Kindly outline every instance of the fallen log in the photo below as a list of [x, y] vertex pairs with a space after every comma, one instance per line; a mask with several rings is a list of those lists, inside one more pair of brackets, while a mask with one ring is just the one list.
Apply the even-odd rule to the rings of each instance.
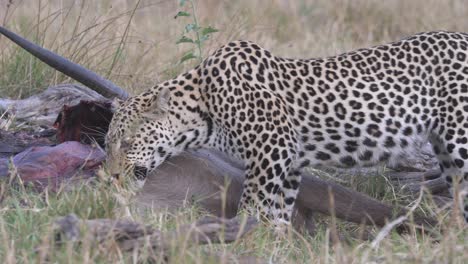
[[50, 87], [44, 91], [36, 95], [20, 100], [4, 99], [0, 99], [0, 110], [5, 111], [9, 114], [14, 116], [16, 120], [23, 121], [36, 125], [51, 127], [57, 119], [57, 116], [64, 106], [77, 105], [81, 100], [90, 101], [105, 102], [106, 100], [103, 96], [92, 90], [83, 86], [75, 84], [61, 84], [56, 86]]
[[183, 241], [184, 245], [202, 245], [210, 243], [230, 243], [239, 239], [254, 229], [258, 223], [254, 217], [243, 218], [239, 217], [228, 219], [213, 217], [206, 217], [192, 224], [181, 226], [175, 230], [166, 232], [159, 231], [149, 226], [126, 220], [101, 219], [83, 220], [72, 214], [60, 218], [55, 221], [55, 229], [57, 242], [62, 242], [63, 240], [82, 241], [84, 237], [91, 238], [94, 242], [101, 243], [108, 241], [116, 242], [119, 247], [122, 251], [131, 251], [140, 250], [149, 247], [163, 254], [177, 242]]
[[387, 177], [394, 182], [395, 182], [403, 188], [411, 193], [419, 193], [422, 187], [434, 194], [442, 194], [448, 192], [448, 186], [446, 180], [440, 176], [440, 169], [433, 169], [428, 171], [418, 172], [393, 172], [387, 173]]
[[49, 129], [44, 131], [36, 132], [32, 132], [22, 131], [12, 132], [0, 130], [0, 158], [7, 158], [19, 153], [33, 146], [50, 146], [54, 144], [55, 130]]

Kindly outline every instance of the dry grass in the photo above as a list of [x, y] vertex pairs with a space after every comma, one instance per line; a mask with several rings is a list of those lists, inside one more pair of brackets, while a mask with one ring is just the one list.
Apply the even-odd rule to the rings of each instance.
[[[171, 77], [194, 66], [194, 61], [179, 65], [178, 61], [189, 45], [174, 45], [188, 20], [173, 18], [180, 9], [175, 0], [159, 0], [143, 1], [125, 0], [82, 1], [74, 0], [39, 0], [35, 1], [0, 0], [0, 21], [4, 26], [105, 76], [135, 94], [160, 81]], [[202, 25], [210, 25], [220, 30], [207, 43], [203, 50], [205, 56], [222, 44], [235, 39], [248, 39], [258, 43], [279, 55], [290, 57], [315, 57], [331, 55], [358, 48], [393, 41], [417, 32], [442, 29], [468, 32], [468, 4], [463, 0], [395, 0], [379, 1], [375, 0], [257, 1], [199, 0], [196, 9]], [[376, 246], [370, 242], [354, 238], [350, 234], [359, 228], [338, 222], [338, 229], [349, 242], [329, 243], [331, 234], [330, 222], [323, 221], [316, 236], [292, 237], [288, 239], [279, 239], [266, 228], [258, 230], [245, 239], [233, 245], [225, 245], [188, 248], [175, 245], [172, 254], [172, 263], [207, 263], [206, 251], [226, 256], [254, 255], [274, 263], [466, 263], [468, 256], [467, 230], [445, 219], [433, 237], [413, 233], [401, 236], [391, 233]], [[115, 201], [118, 192], [111, 188], [84, 187], [76, 192], [44, 195], [35, 194], [25, 189], [6, 189], [4, 182], [0, 194], [0, 238], [0, 258], [5, 263], [53, 262], [59, 263], [132, 262], [143, 259], [145, 255], [120, 254], [85, 243], [81, 245], [71, 243], [60, 247], [53, 246], [49, 225], [55, 217], [73, 212], [84, 218], [103, 217], [118, 217], [121, 207]], [[0, 96], [22, 97], [54, 84], [71, 81], [41, 63], [0, 36]], [[195, 220], [202, 214], [197, 208], [188, 207], [175, 214], [156, 212], [134, 216], [138, 220], [165, 229]], [[396, 198], [391, 188], [379, 188], [378, 182], [369, 183], [369, 191], [378, 190], [378, 196], [392, 203]], [[378, 230], [372, 229], [370, 234], [375, 236]]]

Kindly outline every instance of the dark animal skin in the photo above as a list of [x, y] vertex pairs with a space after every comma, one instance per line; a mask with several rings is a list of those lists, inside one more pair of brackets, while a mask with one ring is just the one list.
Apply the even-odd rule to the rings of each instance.
[[72, 106], [65, 105], [54, 123], [54, 126], [57, 130], [57, 139], [59, 142], [74, 141], [79, 141], [86, 144], [98, 143], [100, 146], [104, 146], [105, 135], [108, 129], [109, 123], [112, 117], [112, 113], [110, 110], [110, 102], [90, 101], [81, 100], [79, 104]]
[[[319, 212], [330, 215], [330, 192], [334, 198], [334, 212], [337, 217], [351, 222], [373, 224], [380, 226], [384, 225], [386, 220], [405, 213], [407, 210], [392, 207], [341, 186], [304, 175], [303, 180], [297, 201], [299, 213], [309, 221], [311, 212]], [[221, 164], [219, 159], [214, 159], [218, 154], [212, 152], [208, 157], [200, 151], [184, 157], [174, 157], [160, 167], [149, 179], [160, 179], [152, 184], [148, 183], [141, 195], [155, 195], [153, 201], [162, 197], [170, 197], [175, 194], [179, 196], [187, 193], [187, 189], [198, 190], [202, 187], [208, 186], [209, 179], [203, 178], [211, 174], [215, 182], [224, 183], [224, 174], [235, 183], [240, 173], [235, 177], [226, 174], [227, 168], [235, 168], [240, 171], [239, 165], [232, 161], [226, 160], [225, 164]], [[52, 52], [48, 51], [0, 26], [0, 33], [5, 35], [14, 42], [55, 69], [96, 90], [107, 96], [125, 99], [128, 95], [124, 90], [94, 73], [79, 66]], [[424, 225], [433, 225], [435, 220], [417, 216], [414, 223]], [[240, 190], [228, 195], [228, 204], [237, 204], [238, 197], [234, 193], [240, 194]], [[218, 202], [208, 200], [207, 205], [212, 203], [216, 206], [207, 206], [207, 209], [214, 208], [213, 212], [221, 213]], [[172, 185], [171, 181], [178, 178], [183, 179]], [[205, 158], [197, 161], [197, 155]], [[166, 186], [166, 188], [155, 188], [158, 186]], [[206, 162], [211, 165], [214, 167], [207, 167]], [[68, 129], [78, 129], [72, 127]], [[208, 190], [207, 194], [212, 193]]]

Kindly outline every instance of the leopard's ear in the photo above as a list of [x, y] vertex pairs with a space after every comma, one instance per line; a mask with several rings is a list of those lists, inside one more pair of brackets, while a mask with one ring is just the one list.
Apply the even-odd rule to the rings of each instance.
[[169, 103], [171, 98], [171, 94], [169, 89], [167, 88], [162, 88], [155, 94], [148, 94], [148, 96], [151, 96], [149, 102], [141, 113], [143, 117], [150, 119], [153, 119], [165, 113], [169, 110]]
[[164, 88], [160, 90], [160, 92], [155, 96], [157, 97], [156, 101], [156, 105], [158, 109], [164, 112], [167, 112], [169, 108], [170, 95], [170, 91], [168, 88]]

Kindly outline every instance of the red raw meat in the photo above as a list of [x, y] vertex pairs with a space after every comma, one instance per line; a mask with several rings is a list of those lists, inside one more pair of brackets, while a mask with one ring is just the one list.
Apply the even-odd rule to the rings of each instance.
[[[44, 146], [38, 147], [32, 147], [18, 154], [12, 158], [14, 166], [20, 178], [25, 182], [32, 182], [34, 186], [41, 190], [48, 186], [52, 190], [56, 190], [60, 183], [68, 180], [77, 175], [80, 179], [91, 177], [96, 169], [105, 159], [105, 153], [99, 148], [73, 141], [69, 141], [53, 147]], [[8, 175], [8, 159], [0, 159], [0, 176]]]

